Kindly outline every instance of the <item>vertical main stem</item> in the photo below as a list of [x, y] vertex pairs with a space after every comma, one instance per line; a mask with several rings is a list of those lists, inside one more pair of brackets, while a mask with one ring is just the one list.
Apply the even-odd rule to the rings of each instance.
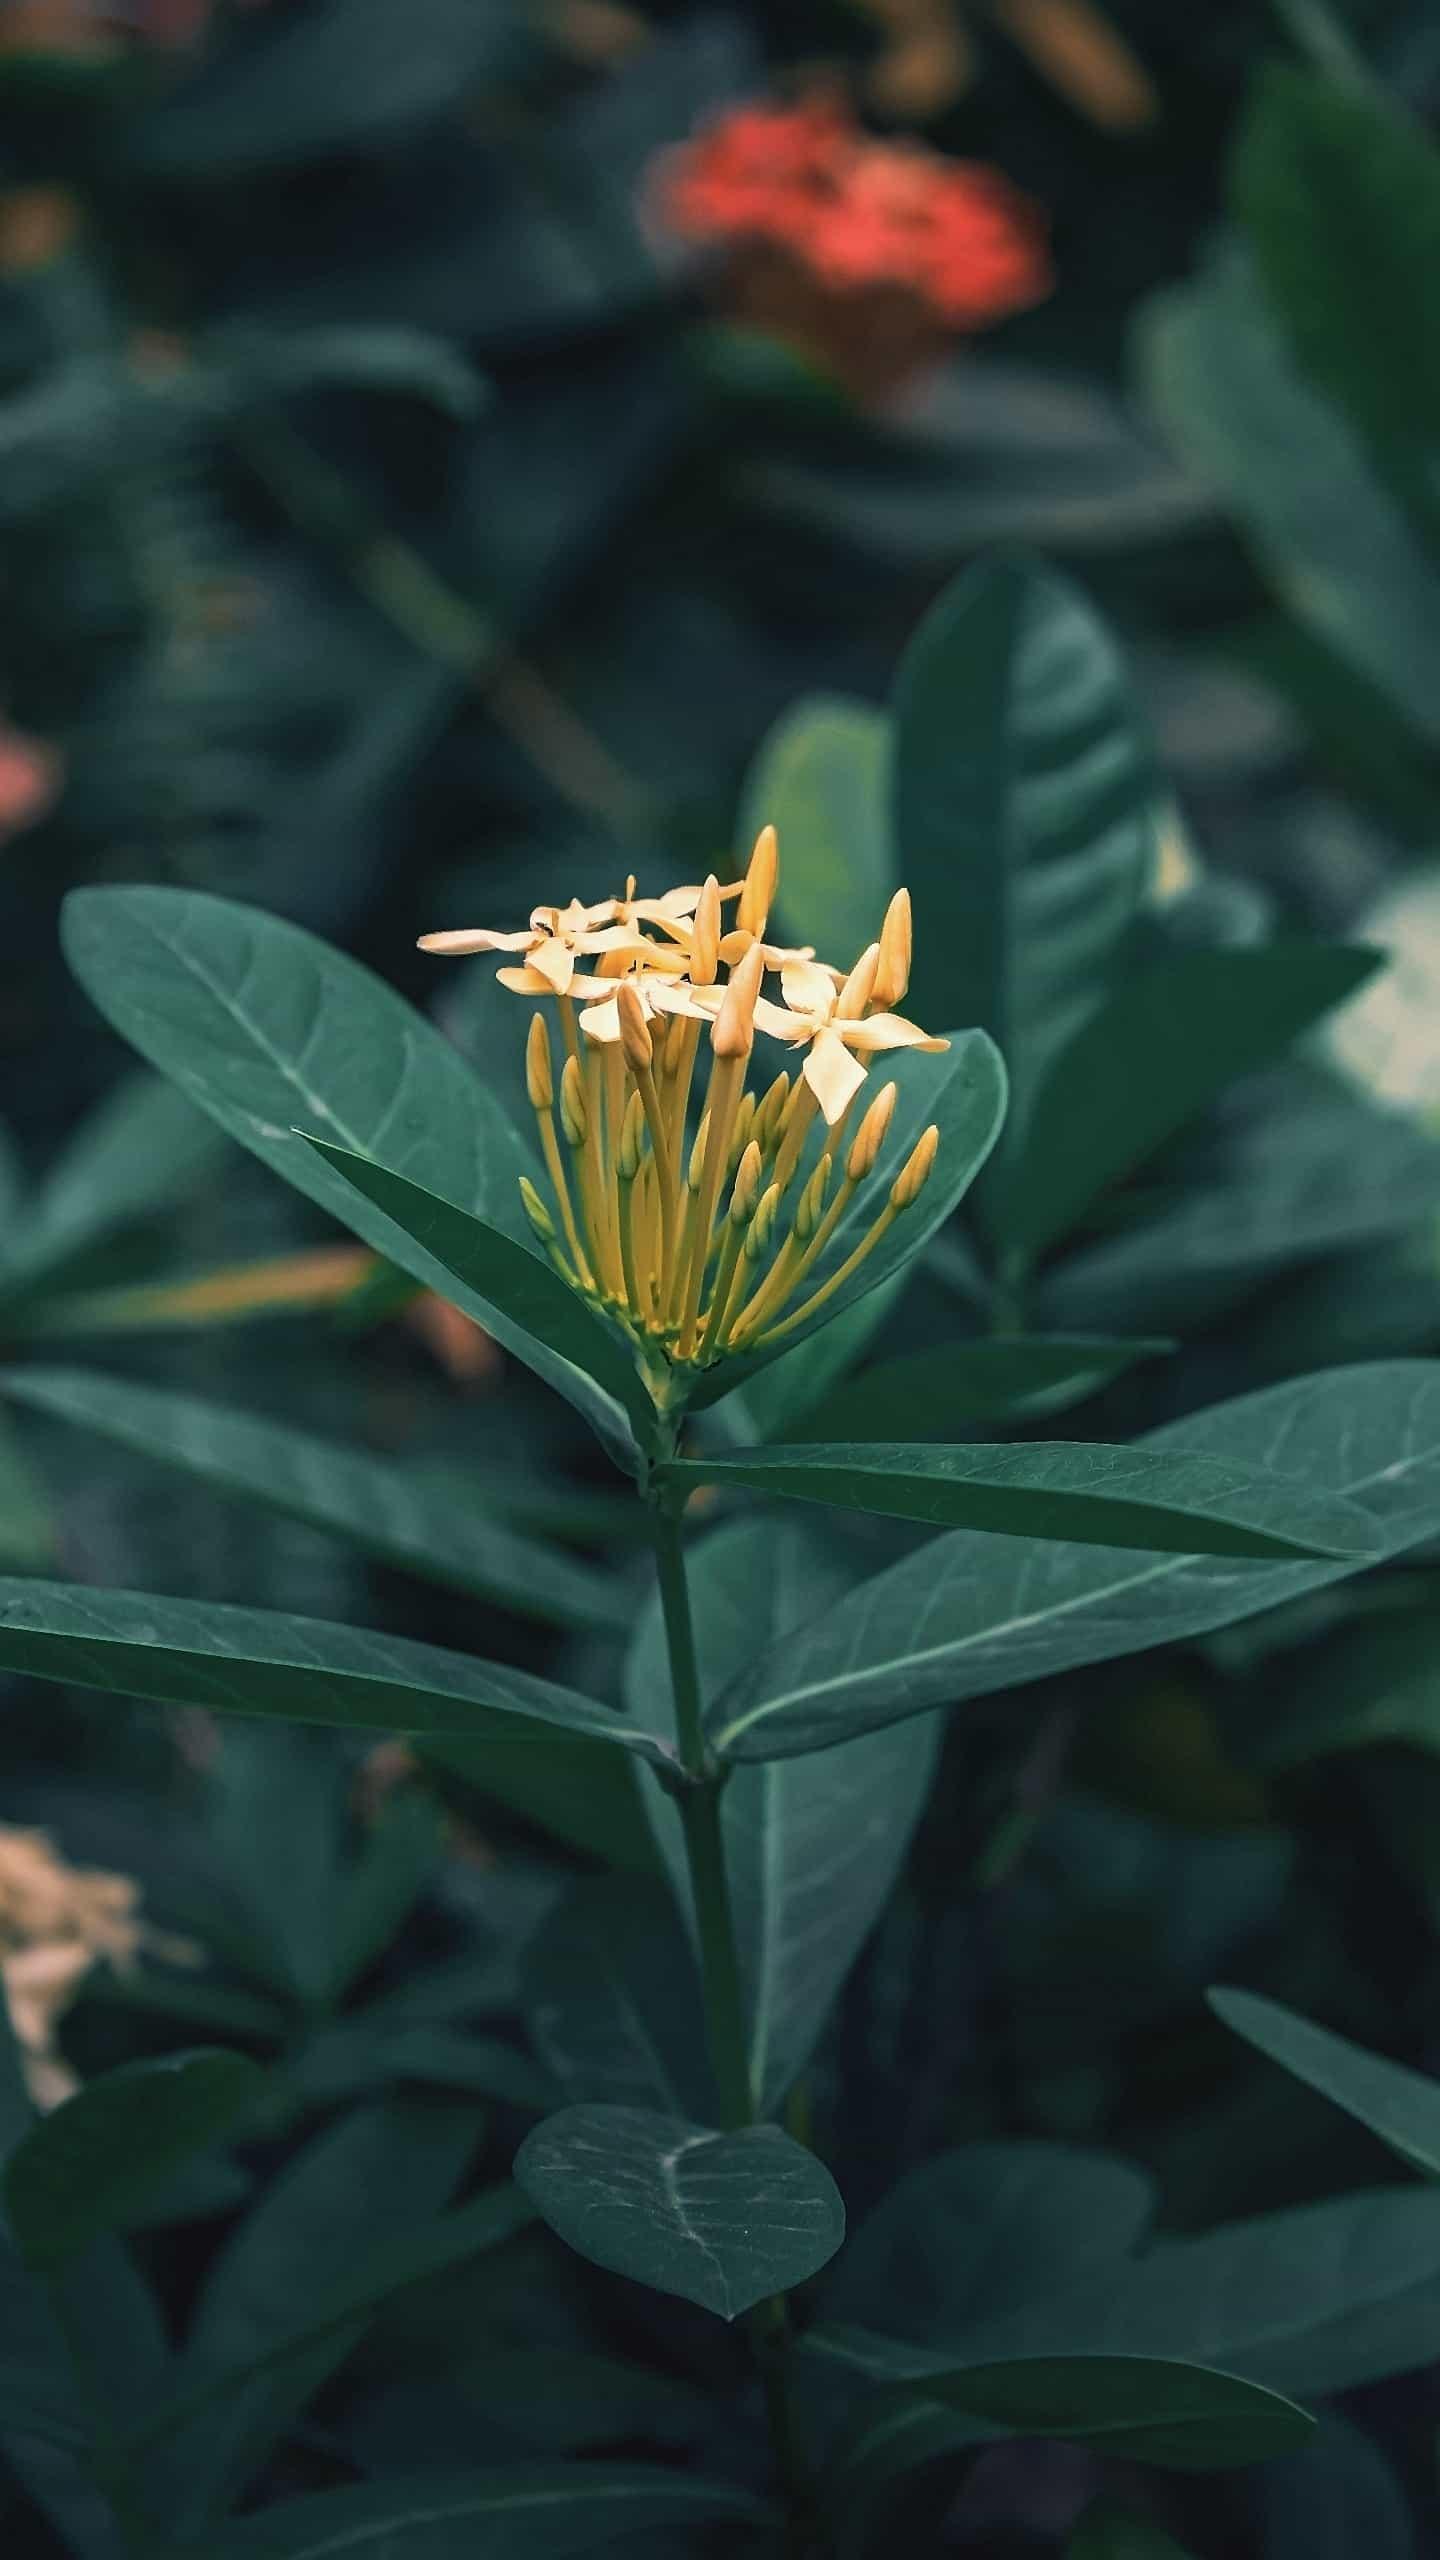
[[[738, 1961], [720, 1818], [720, 1783], [709, 1766], [702, 1722], [701, 1697], [680, 1515], [663, 1501], [652, 1513], [657, 1568], [668, 1647], [680, 1757], [689, 1782], [678, 1796], [697, 1927], [706, 2022], [725, 2129], [739, 2130], [755, 2122]], [[791, 2503], [795, 2537], [806, 2539], [810, 2495], [789, 2386], [787, 2309], [783, 2294], [756, 2306], [750, 2317], [751, 2336], [761, 2378], [776, 2469]]]
[[708, 2035], [726, 2130], [739, 2129], [755, 2120], [739, 1973], [719, 1810], [719, 1785], [707, 1771], [699, 1681], [680, 1518], [664, 1503], [653, 1514], [657, 1568], [668, 1645], [680, 1757], [689, 1782], [678, 1797], [695, 1911]]

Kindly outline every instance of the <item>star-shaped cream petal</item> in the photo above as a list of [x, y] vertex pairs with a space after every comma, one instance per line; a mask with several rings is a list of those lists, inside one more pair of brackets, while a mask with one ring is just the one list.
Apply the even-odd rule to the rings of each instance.
[[507, 952], [522, 955], [522, 965], [502, 968], [497, 974], [501, 982], [516, 993], [563, 995], [570, 993], [577, 957], [607, 954], [642, 955], [647, 946], [634, 926], [606, 921], [616, 902], [605, 902], [605, 909], [585, 908], [573, 900], [564, 908], [536, 907], [527, 929], [507, 933], [480, 928], [443, 931], [420, 937], [420, 949], [443, 956], [463, 956], [480, 953]]
[[681, 1014], [704, 1020], [710, 1017], [686, 982], [666, 973], [643, 971], [618, 981], [602, 977], [575, 977], [572, 992], [593, 997], [580, 1012], [579, 1022], [587, 1037], [604, 1045], [618, 1041], [621, 1035], [618, 995], [619, 983], [630, 986], [638, 1000], [647, 1023], [660, 1015]]
[[838, 1011], [843, 991], [827, 968], [808, 962], [793, 962], [781, 970], [784, 1007], [760, 997], [755, 1006], [756, 1026], [793, 1047], [807, 1047], [802, 1073], [815, 1095], [828, 1125], [839, 1122], [863, 1083], [867, 1070], [861, 1059], [878, 1052], [907, 1047], [943, 1052], [950, 1045], [946, 1039], [927, 1034], [917, 1025], [891, 1012], [848, 1018]]

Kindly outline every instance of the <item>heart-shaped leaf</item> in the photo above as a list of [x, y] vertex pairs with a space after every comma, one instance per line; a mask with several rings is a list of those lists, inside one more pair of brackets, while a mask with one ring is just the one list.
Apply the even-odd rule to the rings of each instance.
[[458, 1735], [543, 1745], [552, 1727], [601, 1739], [654, 1760], [664, 1758], [653, 1738], [583, 1695], [511, 1668], [416, 1642], [281, 1613], [23, 1580], [0, 1580], [0, 1667], [133, 1697], [207, 1706], [217, 1712], [275, 1716], [375, 1730]]
[[436, 1491], [398, 1465], [274, 1422], [97, 1372], [35, 1366], [0, 1372], [0, 1390], [13, 1401], [93, 1430], [141, 1453], [179, 1466], [221, 1491], [232, 1491], [338, 1535], [404, 1569], [541, 1621], [580, 1626], [614, 1624], [624, 1608], [611, 1579], [464, 1506], [453, 1493]]
[[183, 2162], [220, 2139], [256, 2104], [267, 2082], [263, 2070], [246, 2057], [216, 2050], [200, 2050], [123, 2065], [91, 2082], [38, 2122], [11, 2153], [4, 2172], [4, 2196], [11, 2224], [26, 2258], [36, 2266], [54, 2267], [107, 2232], [121, 2227], [160, 2193]]
[[515, 2161], [515, 2177], [547, 2222], [577, 2252], [615, 2273], [681, 2296], [731, 2321], [764, 2297], [802, 2283], [833, 2255], [844, 2235], [844, 2208], [832, 2178], [816, 2157], [772, 2125], [719, 2133], [661, 2113], [626, 2107], [580, 2105], [551, 2116], [528, 2136]]
[[1208, 1994], [1210, 2005], [1222, 2022], [1268, 2057], [1362, 2123], [1405, 2160], [1434, 2177], [1440, 2177], [1440, 2084], [1324, 2029], [1276, 2002], [1240, 1990], [1218, 1989]]
[[[823, 1748], [932, 1705], [973, 1697], [1229, 1624], [1341, 1577], [1362, 1563], [1235, 1561], [1078, 1548], [957, 1531], [924, 1546], [750, 1664], [710, 1716], [715, 1746], [730, 1756], [759, 1758]], [[1274, 1468], [1318, 1491], [1358, 1503], [1376, 1523], [1381, 1553], [1397, 1553], [1440, 1529], [1440, 1366], [1399, 1361], [1332, 1370], [1226, 1403], [1150, 1435], [1142, 1448]]]
[[705, 1482], [745, 1485], [773, 1496], [1030, 1538], [1209, 1555], [1253, 1558], [1324, 1555], [1372, 1561], [1383, 1543], [1372, 1520], [1345, 1500], [1312, 1491], [1303, 1480], [1222, 1460], [1127, 1446], [1058, 1442], [1009, 1447], [865, 1443], [813, 1444], [666, 1463], [656, 1470], [661, 1480], [682, 1490]]

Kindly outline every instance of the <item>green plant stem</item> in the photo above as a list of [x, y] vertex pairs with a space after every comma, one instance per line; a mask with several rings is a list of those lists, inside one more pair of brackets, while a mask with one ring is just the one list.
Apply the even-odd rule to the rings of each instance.
[[[688, 1781], [678, 1795], [696, 1922], [707, 2030], [725, 2129], [737, 2131], [756, 2122], [755, 2098], [749, 2069], [739, 1968], [720, 1818], [722, 1774], [712, 1765], [703, 1732], [701, 1695], [680, 1513], [663, 1499], [652, 1510], [657, 1571], [666, 1633], [680, 1757]], [[790, 2385], [788, 2309], [784, 2295], [756, 2305], [748, 2325], [763, 2389], [776, 2472], [791, 2505], [796, 2545], [808, 2543], [812, 2502]]]

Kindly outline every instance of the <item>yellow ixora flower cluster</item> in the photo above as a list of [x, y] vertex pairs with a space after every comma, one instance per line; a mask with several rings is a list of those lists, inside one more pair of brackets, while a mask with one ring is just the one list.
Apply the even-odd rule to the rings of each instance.
[[[896, 1173], [877, 1216], [848, 1257], [817, 1286], [806, 1286], [861, 1185], [873, 1175], [888, 1132], [898, 1089], [885, 1084], [849, 1131], [873, 1055], [898, 1048], [947, 1048], [893, 1010], [908, 989], [912, 937], [908, 892], [895, 893], [879, 934], [848, 972], [765, 940], [779, 872], [775, 829], [761, 830], [744, 880], [722, 888], [716, 878], [647, 900], [634, 892], [590, 906], [536, 907], [526, 931], [457, 930], [423, 936], [420, 948], [441, 954], [508, 953], [500, 983], [556, 1005], [564, 1059], [558, 1076], [546, 1012], [533, 1014], [527, 1049], [527, 1080], [553, 1199], [522, 1178], [525, 1213], [555, 1267], [570, 1284], [624, 1326], [647, 1355], [700, 1364], [776, 1342], [804, 1324], [844, 1283], [921, 1191], [935, 1159], [939, 1130], [929, 1126]], [[747, 1083], [757, 1030], [804, 1055], [797, 1074], [782, 1072], [758, 1095]], [[700, 1046], [709, 1048], [708, 1088], [693, 1138], [690, 1102]], [[824, 1139], [801, 1185], [794, 1182], [818, 1116]], [[762, 992], [778, 976], [783, 1004]]]

